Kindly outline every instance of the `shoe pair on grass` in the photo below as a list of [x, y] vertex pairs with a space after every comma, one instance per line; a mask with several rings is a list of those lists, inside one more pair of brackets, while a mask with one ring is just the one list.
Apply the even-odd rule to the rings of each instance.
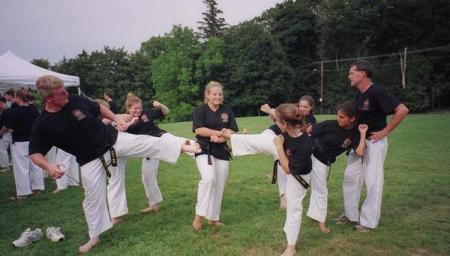
[[[39, 227], [34, 230], [29, 229], [31, 228], [27, 228], [21, 235], [18, 239], [12, 242], [12, 244], [16, 247], [24, 247], [34, 242], [36, 242], [42, 239], [43, 235], [42, 231]], [[46, 231], [46, 235], [48, 239], [54, 242], [57, 242], [64, 239], [65, 237], [60, 227], [49, 227]]]

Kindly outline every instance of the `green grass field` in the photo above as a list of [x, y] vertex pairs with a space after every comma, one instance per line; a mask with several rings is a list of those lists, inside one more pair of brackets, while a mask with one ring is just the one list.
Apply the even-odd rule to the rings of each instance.
[[[285, 236], [282, 230], [286, 213], [278, 209], [278, 197], [277, 186], [270, 184], [272, 161], [270, 156], [256, 155], [236, 158], [230, 163], [230, 173], [223, 200], [221, 219], [226, 225], [221, 228], [206, 227], [198, 234], [193, 232], [191, 225], [194, 212], [199, 175], [192, 157], [183, 156], [176, 165], [161, 163], [158, 179], [164, 198], [161, 211], [156, 214], [142, 214], [138, 211], [148, 205], [140, 178], [140, 160], [129, 160], [127, 167], [127, 191], [129, 212], [123, 222], [101, 235], [101, 243], [91, 251], [92, 255], [281, 255], [285, 246]], [[315, 223], [305, 216], [309, 201], [309, 191], [305, 199], [302, 227], [297, 249], [298, 255], [450, 255], [450, 114], [429, 114], [425, 115], [410, 115], [389, 138], [388, 156], [385, 165], [385, 181], [381, 222], [377, 229], [366, 234], [357, 233], [349, 226], [335, 225], [332, 220], [342, 212], [342, 180], [346, 157], [342, 155], [332, 167], [329, 183], [329, 199], [328, 222], [332, 232], [328, 235], [321, 234]], [[49, 180], [45, 181], [47, 190], [43, 195], [17, 202], [8, 201], [8, 197], [15, 194], [13, 175], [11, 171], [0, 174], [0, 255], [76, 255], [80, 244], [88, 240], [87, 227], [81, 205], [84, 196], [81, 188], [77, 187], [55, 194], [50, 193], [57, 185]], [[66, 241], [53, 243], [45, 239], [24, 248], [14, 248], [11, 244], [26, 227], [41, 227], [45, 232], [46, 226], [62, 226], [66, 235]], [[238, 118], [239, 129], [246, 129], [251, 133], [258, 133], [271, 124], [267, 117]], [[192, 137], [191, 123], [162, 124], [165, 129], [176, 135]], [[335, 116], [318, 116], [318, 120], [333, 119]]]

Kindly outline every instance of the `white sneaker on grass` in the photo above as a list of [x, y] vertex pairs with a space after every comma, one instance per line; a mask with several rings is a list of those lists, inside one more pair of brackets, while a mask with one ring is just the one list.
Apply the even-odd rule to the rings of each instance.
[[57, 242], [65, 239], [65, 235], [62, 232], [61, 228], [59, 227], [48, 227], [46, 231], [46, 234], [47, 238], [53, 242]]
[[39, 228], [36, 229], [32, 231], [31, 230], [30, 228], [27, 228], [21, 235], [18, 239], [12, 242], [12, 244], [16, 247], [24, 247], [34, 242], [41, 240], [43, 235], [42, 232], [43, 231]]

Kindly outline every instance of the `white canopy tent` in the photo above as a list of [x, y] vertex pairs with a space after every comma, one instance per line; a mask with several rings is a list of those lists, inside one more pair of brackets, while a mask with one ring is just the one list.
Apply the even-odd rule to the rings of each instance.
[[0, 56], [0, 91], [4, 92], [10, 89], [15, 89], [24, 86], [35, 89], [35, 85], [36, 81], [40, 76], [47, 75], [53, 75], [58, 77], [63, 80], [66, 87], [73, 86], [77, 86], [79, 91], [80, 82], [79, 77], [67, 75], [48, 70], [37, 66], [27, 61], [20, 58], [15, 55], [10, 51]]

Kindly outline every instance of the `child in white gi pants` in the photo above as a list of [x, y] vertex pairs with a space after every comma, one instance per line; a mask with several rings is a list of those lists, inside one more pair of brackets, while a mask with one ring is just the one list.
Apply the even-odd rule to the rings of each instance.
[[282, 104], [276, 108], [275, 115], [277, 124], [283, 132], [282, 135], [275, 137], [274, 141], [278, 154], [280, 163], [287, 176], [286, 193], [287, 206], [286, 215], [286, 221], [284, 226], [284, 230], [286, 234], [287, 244], [285, 251], [283, 253], [284, 256], [290, 256], [295, 254], [295, 247], [300, 231], [302, 215], [302, 202], [307, 190], [310, 174], [312, 167], [311, 161], [312, 145], [309, 135], [305, 132], [306, 126], [304, 122], [305, 118], [304, 114], [293, 104]]

